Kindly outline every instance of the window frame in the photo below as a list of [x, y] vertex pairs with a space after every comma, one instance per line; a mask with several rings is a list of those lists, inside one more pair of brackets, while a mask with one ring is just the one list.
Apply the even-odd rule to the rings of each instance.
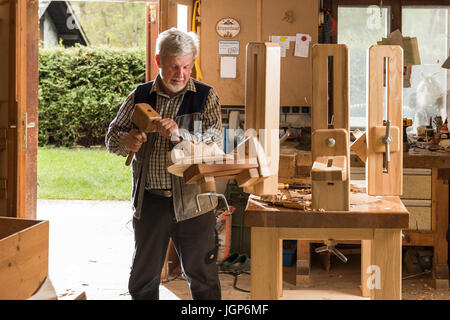
[[[378, 0], [329, 0], [324, 2], [325, 8], [331, 9], [331, 13], [337, 24], [338, 24], [338, 6], [342, 5], [353, 6], [367, 6], [374, 5], [386, 7], [390, 7], [391, 18], [390, 21], [390, 29], [389, 33], [397, 29], [402, 30], [402, 6], [450, 6], [448, 0]], [[331, 43], [337, 44], [337, 35], [333, 35], [335, 36], [331, 36]]]

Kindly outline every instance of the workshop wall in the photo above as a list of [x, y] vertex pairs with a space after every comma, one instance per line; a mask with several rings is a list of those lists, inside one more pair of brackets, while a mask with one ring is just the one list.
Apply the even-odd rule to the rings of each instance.
[[[299, 33], [310, 35], [309, 52], [308, 57], [298, 57], [294, 56], [295, 41], [291, 41], [289, 47], [286, 51], [286, 57], [281, 57], [281, 106], [311, 106], [312, 85], [311, 46], [318, 42], [318, 1], [312, 0], [303, 1], [291, 0], [285, 0], [281, 2], [276, 0], [249, 0], [245, 1], [233, 0], [226, 0], [218, 2], [213, 0], [202, 0], [201, 7], [201, 31], [200, 36], [201, 42], [200, 63], [203, 76], [203, 81], [213, 86], [219, 94], [222, 105], [245, 105], [245, 71], [246, 49], [247, 43], [257, 41], [269, 41], [269, 36], [280, 36], [294, 38]], [[216, 31], [216, 25], [222, 18], [232, 18], [240, 24], [240, 33], [232, 38], [221, 37]], [[221, 78], [221, 57], [236, 57], [236, 78]], [[230, 55], [219, 53], [219, 42], [228, 40], [239, 41], [239, 53]]]

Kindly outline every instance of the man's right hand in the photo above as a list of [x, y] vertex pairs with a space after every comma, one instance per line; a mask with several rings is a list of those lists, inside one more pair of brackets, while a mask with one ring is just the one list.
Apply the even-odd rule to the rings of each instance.
[[125, 134], [121, 137], [122, 142], [127, 150], [135, 152], [135, 153], [138, 152], [141, 147], [143, 143], [147, 141], [147, 137], [145, 133], [141, 133], [137, 130], [136, 129], [132, 129], [129, 133]]

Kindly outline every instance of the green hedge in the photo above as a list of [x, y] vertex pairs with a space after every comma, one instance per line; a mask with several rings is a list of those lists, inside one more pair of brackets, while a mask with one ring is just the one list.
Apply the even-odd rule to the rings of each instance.
[[59, 47], [48, 49], [40, 48], [39, 57], [39, 145], [73, 146], [78, 145], [87, 146], [104, 144], [104, 138], [109, 124], [115, 116], [119, 107], [130, 91], [145, 80], [145, 49], [123, 49], [99, 48], [77, 46], [72, 48]]

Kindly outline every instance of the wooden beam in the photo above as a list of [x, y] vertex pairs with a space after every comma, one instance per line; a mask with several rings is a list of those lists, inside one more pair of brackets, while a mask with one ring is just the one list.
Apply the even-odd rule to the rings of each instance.
[[247, 58], [245, 96], [246, 111], [245, 114], [245, 127], [247, 136], [252, 135], [258, 139], [262, 146], [269, 163], [270, 177], [252, 186], [251, 192], [258, 195], [271, 194], [276, 194], [278, 190], [279, 139], [280, 88], [280, 48], [278, 44], [270, 43], [255, 43], [248, 43], [246, 50]]

